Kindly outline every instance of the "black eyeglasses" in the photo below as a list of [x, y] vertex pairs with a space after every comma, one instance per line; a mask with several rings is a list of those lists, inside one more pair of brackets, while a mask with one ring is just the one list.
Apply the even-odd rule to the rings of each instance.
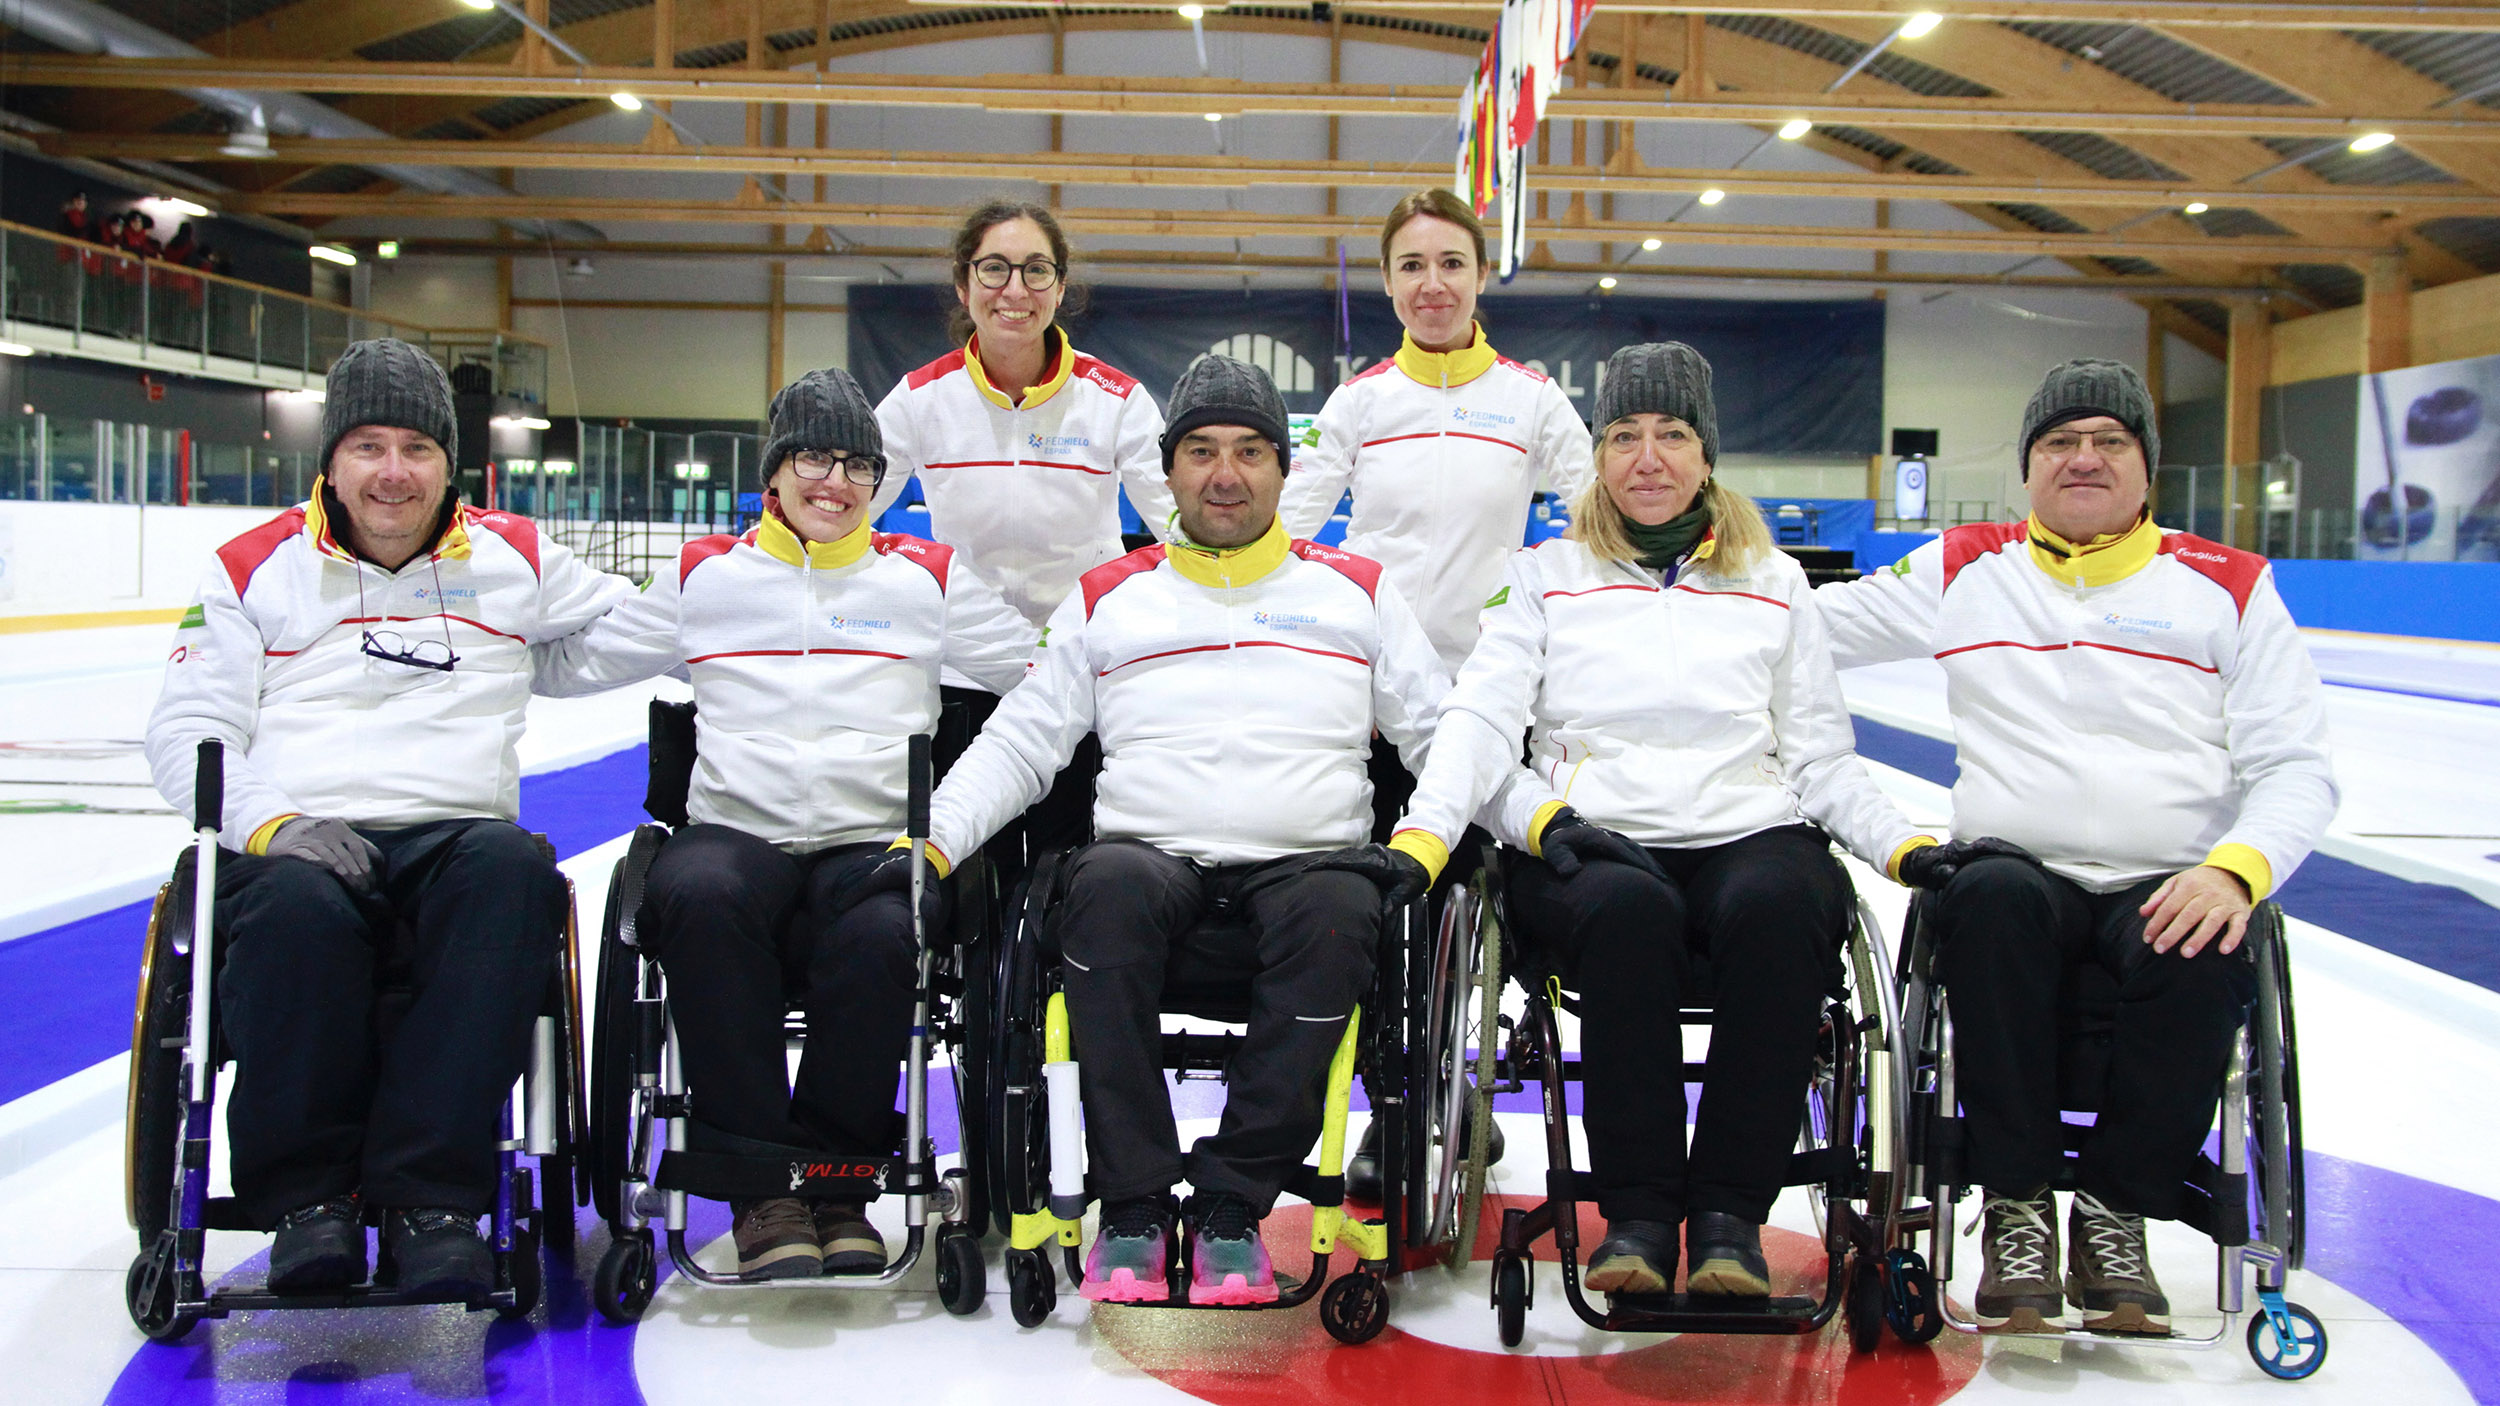
[[426, 640], [411, 646], [396, 632], [363, 631], [361, 653], [386, 662], [451, 673], [458, 661], [448, 640]]
[[855, 485], [874, 488], [880, 485], [886, 470], [886, 459], [875, 455], [800, 450], [789, 457], [793, 470], [802, 479], [820, 481], [830, 477], [838, 466], [846, 481]]
[[983, 287], [994, 290], [1006, 288], [1012, 274], [1019, 272], [1026, 288], [1036, 291], [1045, 291], [1056, 285], [1061, 275], [1060, 265], [1047, 258], [1034, 257], [1019, 266], [1000, 256], [991, 256], [974, 261], [970, 266], [973, 274]]

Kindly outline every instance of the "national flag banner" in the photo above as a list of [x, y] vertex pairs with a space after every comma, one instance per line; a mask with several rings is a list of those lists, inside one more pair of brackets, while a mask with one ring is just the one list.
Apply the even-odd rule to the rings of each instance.
[[1504, 0], [1491, 38], [1459, 105], [1460, 132], [1455, 167], [1456, 186], [1480, 217], [1489, 213], [1497, 196], [1501, 204], [1498, 273], [1504, 282], [1510, 281], [1525, 253], [1527, 149], [1533, 142], [1551, 96], [1562, 86], [1563, 69], [1595, 10], [1595, 0]]

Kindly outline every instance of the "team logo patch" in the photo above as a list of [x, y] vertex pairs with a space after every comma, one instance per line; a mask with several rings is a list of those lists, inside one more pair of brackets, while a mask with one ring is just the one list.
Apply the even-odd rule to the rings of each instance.
[[2119, 633], [2133, 635], [2149, 635], [2156, 631], [2167, 631], [2175, 628], [2174, 621], [2128, 616], [2108, 612], [2103, 617], [2103, 623], [2116, 629]]
[[1086, 449], [1091, 447], [1091, 438], [1082, 436], [1045, 436], [1038, 433], [1029, 433], [1027, 437], [1028, 448], [1039, 451], [1052, 451]]
[[1298, 631], [1304, 626], [1318, 624], [1318, 617], [1308, 614], [1259, 611], [1253, 614], [1254, 622], [1269, 628], [1282, 631]]
[[829, 617], [829, 624], [837, 630], [850, 631], [883, 631], [891, 628], [891, 621], [886, 619], [867, 619], [836, 614]]
[[187, 629], [204, 627], [204, 607], [199, 604], [193, 604], [187, 610], [178, 624], [178, 629]]
[[1909, 558], [1905, 556], [1897, 560], [1886, 569], [1897, 576], [1906, 578], [1910, 575], [1912, 568]]
[[1486, 600], [1483, 607], [1489, 609], [1506, 603], [1510, 596], [1509, 587], [1505, 585]]
[[430, 597], [438, 600], [461, 599], [474, 599], [478, 593], [473, 588], [442, 588], [430, 591], [424, 587], [419, 587], [413, 592], [415, 600], [424, 601]]
[[1507, 428], [1518, 424], [1518, 416], [1489, 411], [1473, 410], [1463, 407], [1455, 407], [1452, 411], [1452, 419], [1454, 423], [1467, 428], [1482, 429]]

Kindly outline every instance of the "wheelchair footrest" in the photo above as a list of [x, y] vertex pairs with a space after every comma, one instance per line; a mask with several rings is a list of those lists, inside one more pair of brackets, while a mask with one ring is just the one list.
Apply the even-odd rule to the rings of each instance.
[[906, 1192], [909, 1165], [900, 1159], [835, 1157], [829, 1154], [778, 1157], [671, 1150], [663, 1153], [654, 1182], [657, 1187], [715, 1200], [745, 1200], [790, 1197], [838, 1198], [861, 1197], [884, 1191]]
[[1804, 1297], [1774, 1297], [1751, 1300], [1677, 1294], [1613, 1296], [1605, 1319], [1608, 1332], [1691, 1332], [1698, 1333], [1788, 1335], [1814, 1331], [1823, 1316], [1816, 1300]]

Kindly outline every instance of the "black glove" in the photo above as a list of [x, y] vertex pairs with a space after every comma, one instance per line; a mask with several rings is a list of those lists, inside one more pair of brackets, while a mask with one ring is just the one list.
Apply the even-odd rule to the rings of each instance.
[[355, 832], [343, 818], [296, 816], [281, 823], [264, 848], [268, 857], [293, 857], [318, 865], [335, 875], [354, 890], [374, 891], [379, 885], [378, 867], [384, 857], [376, 845]]
[[1898, 866], [1898, 881], [1907, 886], [1936, 890], [1943, 889], [1963, 866], [1985, 857], [2010, 857], [2037, 865], [2038, 859], [2019, 845], [1991, 836], [1983, 836], [1965, 841], [1951, 841], [1914, 849], [1902, 857]]
[[1644, 848], [1621, 834], [1590, 823], [1568, 806], [1557, 812], [1543, 830], [1539, 847], [1540, 856], [1563, 878], [1575, 877], [1589, 860], [1603, 859], [1635, 867], [1666, 882], [1667, 876]]
[[1379, 887], [1386, 903], [1395, 906], [1405, 905], [1420, 897], [1430, 886], [1431, 876], [1424, 865], [1412, 856], [1383, 844], [1373, 843], [1328, 853], [1308, 866], [1312, 870], [1339, 870], [1360, 875]]
[[[878, 857], [850, 892], [849, 903], [856, 904], [880, 893], [892, 892], [903, 896], [907, 906], [910, 887], [911, 852], [908, 846], [892, 848]], [[931, 848], [925, 872], [923, 891], [923, 913], [925, 925], [933, 931], [941, 926], [943, 919], [941, 880], [936, 861], [936, 851]]]

